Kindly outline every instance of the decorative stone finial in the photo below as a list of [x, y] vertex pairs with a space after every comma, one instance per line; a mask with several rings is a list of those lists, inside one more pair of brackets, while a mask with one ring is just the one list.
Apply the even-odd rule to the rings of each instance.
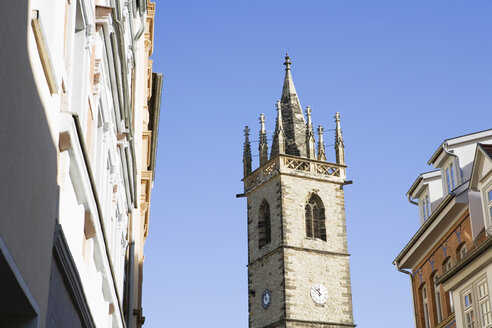
[[339, 164], [345, 164], [344, 151], [344, 146], [342, 133], [341, 128], [340, 120], [340, 116], [339, 112], [336, 112], [335, 116], [334, 116], [336, 124], [335, 135], [335, 146], [336, 162]]
[[319, 137], [318, 144], [318, 160], [325, 161], [326, 161], [325, 146], [324, 147], [323, 133], [323, 129], [321, 125], [319, 125], [318, 128], [318, 133]]
[[264, 164], [268, 161], [268, 146], [265, 127], [265, 117], [263, 113], [259, 117], [261, 129], [260, 127], [260, 133], [259, 138], [260, 136], [259, 144], [260, 164], [260, 166]]
[[312, 110], [310, 106], [307, 106], [306, 109], [307, 123], [308, 125], [312, 124], [311, 119]]
[[286, 66], [286, 70], [290, 70], [290, 65], [293, 63], [290, 60], [290, 58], [288, 54], [289, 53], [286, 53], [284, 65]]
[[271, 158], [279, 154], [284, 154], [285, 152], [285, 136], [283, 126], [282, 111], [281, 102], [279, 99], [276, 104], [277, 115], [276, 128], [274, 135], [273, 141], [272, 145]]
[[249, 136], [250, 130], [248, 126], [245, 126], [244, 131], [243, 129], [245, 138], [243, 149], [243, 161], [244, 177], [248, 176], [252, 171], [252, 162], [251, 149], [250, 145]]
[[315, 148], [315, 141], [313, 128], [312, 123], [311, 115], [312, 111], [310, 106], [307, 106], [306, 109], [307, 120], [306, 129], [306, 154], [308, 158], [312, 159], [316, 159]]

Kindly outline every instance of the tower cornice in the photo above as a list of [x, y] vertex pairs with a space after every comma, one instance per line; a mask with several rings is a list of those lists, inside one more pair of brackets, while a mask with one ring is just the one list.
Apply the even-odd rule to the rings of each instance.
[[263, 165], [258, 168], [250, 174], [243, 178], [245, 195], [275, 176], [280, 174], [294, 176], [339, 184], [344, 184], [346, 180], [345, 172], [347, 165], [327, 162], [314, 159], [310, 159], [303, 157], [280, 154], [272, 158]]

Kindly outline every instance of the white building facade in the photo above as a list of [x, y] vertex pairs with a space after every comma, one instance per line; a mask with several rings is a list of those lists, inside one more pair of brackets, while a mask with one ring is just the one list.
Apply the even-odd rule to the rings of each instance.
[[55, 1], [32, 0], [0, 5], [7, 35], [5, 42], [13, 47], [1, 54], [4, 115], [0, 129], [17, 131], [17, 136], [7, 133], [0, 135], [0, 149], [7, 156], [2, 161], [2, 169], [11, 168], [2, 177], [3, 185], [11, 188], [1, 194], [0, 203], [8, 209], [0, 225], [0, 272], [6, 288], [10, 288], [18, 301], [7, 305], [0, 312], [0, 327], [140, 327], [144, 321], [141, 305], [143, 246], [148, 232], [150, 199], [154, 173], [162, 79], [162, 75], [153, 73], [151, 59], [153, 38], [154, 4], [146, 0], [77, 0]]

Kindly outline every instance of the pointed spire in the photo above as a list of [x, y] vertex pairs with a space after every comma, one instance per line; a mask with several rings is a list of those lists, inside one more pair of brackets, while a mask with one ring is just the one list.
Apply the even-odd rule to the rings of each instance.
[[249, 138], [249, 134], [250, 130], [248, 126], [245, 126], [244, 130], [244, 134], [245, 138], [243, 149], [243, 163], [244, 177], [247, 177], [252, 171], [252, 160], [250, 143]]
[[276, 128], [272, 145], [271, 158], [279, 154], [284, 154], [285, 152], [285, 137], [284, 133], [282, 116], [281, 103], [279, 99], [276, 104], [277, 114]]
[[307, 106], [306, 111], [307, 120], [306, 129], [306, 147], [307, 157], [311, 159], [316, 159], [315, 148], [315, 141], [313, 127], [311, 117], [312, 110], [311, 110], [310, 106]]
[[340, 121], [340, 116], [339, 112], [336, 112], [335, 117], [336, 126], [335, 139], [335, 145], [336, 163], [341, 164], [345, 164], [344, 149], [344, 145]]
[[261, 166], [268, 161], [268, 147], [266, 134], [265, 125], [265, 117], [263, 113], [259, 117], [261, 128], [260, 127], [259, 146], [260, 162], [260, 166]]
[[293, 81], [291, 73], [291, 69], [290, 66], [292, 63], [288, 54], [288, 52], [285, 57], [285, 60], [284, 65], [286, 66], [285, 71], [286, 71], [284, 81], [284, 85], [282, 93], [282, 97], [285, 97], [290, 95], [291, 94], [297, 94], [296, 91]]
[[306, 156], [306, 131], [305, 126], [306, 122], [302, 110], [293, 81], [291, 73], [291, 65], [292, 63], [288, 54], [286, 53], [284, 65], [286, 66], [284, 82], [281, 100], [282, 115], [285, 134], [285, 153], [290, 155], [301, 156]]
[[318, 133], [319, 137], [318, 144], [318, 157], [317, 159], [322, 161], [326, 161], [325, 146], [324, 147], [323, 133], [323, 129], [321, 125], [319, 125], [318, 128]]

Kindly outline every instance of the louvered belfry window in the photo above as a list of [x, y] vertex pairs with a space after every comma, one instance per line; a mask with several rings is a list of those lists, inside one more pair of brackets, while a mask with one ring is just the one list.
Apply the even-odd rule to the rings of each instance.
[[260, 248], [271, 242], [271, 232], [270, 211], [268, 201], [264, 200], [260, 206], [259, 213], [258, 227], [259, 237], [259, 248]]
[[305, 206], [306, 235], [307, 237], [319, 239], [326, 241], [325, 213], [323, 204], [319, 196], [313, 193], [308, 201]]

